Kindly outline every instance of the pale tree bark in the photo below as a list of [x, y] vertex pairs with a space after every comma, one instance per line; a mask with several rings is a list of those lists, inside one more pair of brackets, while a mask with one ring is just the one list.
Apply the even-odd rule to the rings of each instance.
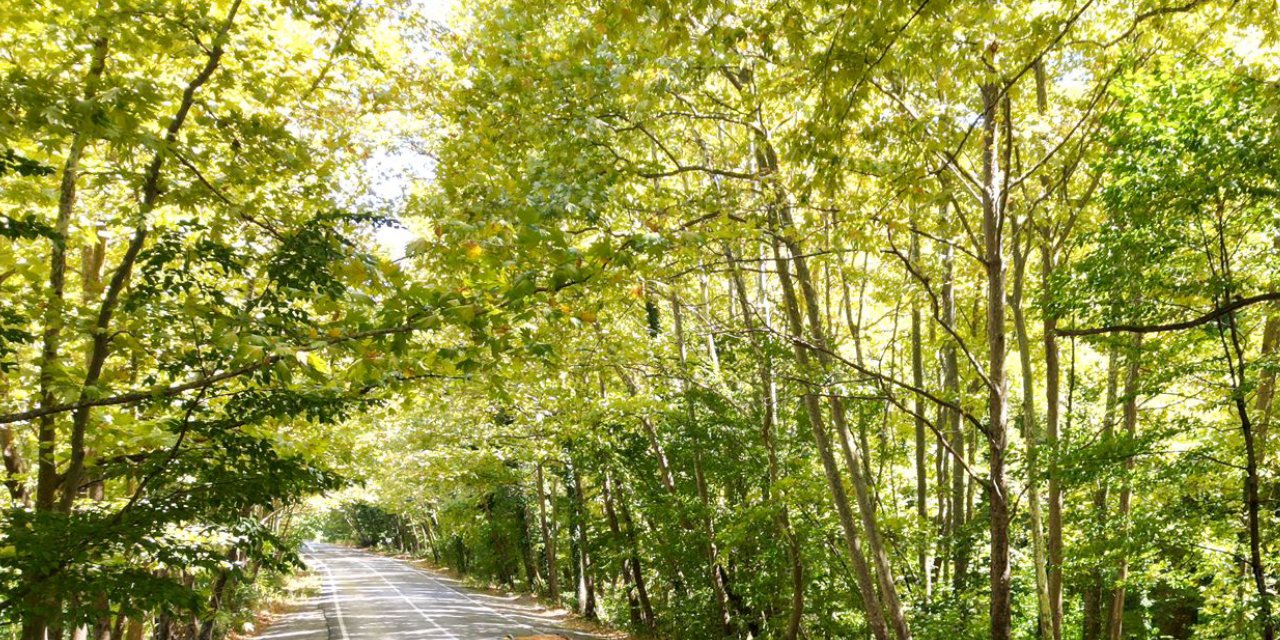
[[[952, 462], [949, 457], [951, 453], [946, 431], [948, 408], [938, 405], [935, 409], [935, 423], [939, 429], [934, 433], [934, 489], [935, 495], [934, 524], [937, 534], [932, 554], [933, 562], [933, 579], [935, 586], [947, 584], [950, 579], [949, 564], [952, 533], [950, 527], [950, 469]], [[934, 388], [942, 388], [942, 367], [938, 366], [932, 369]], [[938, 344], [935, 326], [931, 325], [929, 343]]]
[[708, 568], [708, 578], [713, 590], [714, 604], [716, 608], [721, 632], [726, 637], [731, 635], [732, 621], [730, 616], [728, 592], [725, 582], [725, 574], [719, 560], [719, 551], [715, 539], [712, 508], [700, 452], [694, 455], [694, 469], [695, 481], [698, 497], [703, 510], [702, 520], [704, 543]]
[[640, 606], [643, 622], [649, 628], [656, 627], [656, 617], [652, 607], [640, 558], [638, 547], [638, 537], [625, 492], [619, 491], [618, 507], [628, 546], [632, 578], [637, 590], [637, 598]]
[[581, 469], [575, 465], [569, 465], [570, 483], [566, 488], [571, 494], [574, 503], [573, 516], [573, 525], [577, 541], [576, 549], [577, 575], [577, 599], [578, 613], [588, 619], [593, 620], [597, 617], [593, 557], [590, 547], [587, 504], [581, 477]]
[[[73, 136], [60, 180], [58, 210], [54, 228], [55, 234], [50, 259], [49, 289], [43, 316], [42, 346], [39, 371], [39, 397], [42, 408], [58, 403], [53, 390], [54, 377], [59, 359], [63, 316], [70, 223], [77, 199], [77, 187], [80, 163], [89, 140], [88, 126], [95, 97], [105, 69], [108, 46], [107, 38], [99, 38], [94, 41], [81, 107], [87, 112], [81, 115], [80, 125]], [[57, 463], [55, 457], [57, 435], [55, 414], [42, 415], [38, 423], [37, 482], [36, 509], [51, 509], [54, 504], [58, 481]], [[6, 459], [11, 474], [22, 469], [23, 463], [11, 446], [12, 438], [6, 425], [4, 439], [11, 445], [6, 447]]]
[[[1006, 355], [1005, 306], [1005, 273], [1003, 243], [1003, 231], [1006, 197], [1001, 171], [1008, 166], [1009, 141], [998, 134], [998, 115], [1002, 102], [1007, 107], [1007, 100], [998, 84], [988, 83], [980, 87], [983, 105], [982, 170], [983, 251], [987, 285], [986, 307], [988, 348], [989, 480], [988, 488], [990, 535], [990, 635], [992, 640], [1009, 640], [1011, 633], [1011, 575], [1009, 541], [1009, 511], [1005, 465], [1007, 438], [1005, 359]], [[1007, 113], [1003, 123], [1008, 126]]]
[[[886, 549], [880, 536], [875, 504], [865, 472], [867, 463], [862, 453], [853, 444], [850, 430], [847, 423], [843, 399], [834, 393], [829, 393], [827, 399], [834, 427], [840, 439], [841, 448], [854, 489], [862, 522], [886, 614], [899, 640], [910, 640], [911, 633], [904, 614]], [[819, 312], [820, 306], [807, 264], [798, 242], [786, 234], [795, 227], [788, 209], [783, 207], [778, 211], [785, 225], [783, 237], [795, 267], [797, 280], [804, 297], [806, 314], [818, 362], [824, 371], [830, 371], [833, 365]]]
[[[952, 589], [958, 593], [963, 589], [968, 569], [968, 553], [956, 543], [966, 524], [966, 478], [962, 464], [952, 464], [951, 488], [950, 531], [952, 539], [951, 551], [953, 560], [952, 579]], [[941, 291], [941, 320], [948, 326], [954, 328], [956, 323], [955, 278], [954, 249], [950, 243], [944, 243], [942, 248], [943, 280]], [[957, 346], [953, 340], [944, 340], [942, 348], [943, 386], [945, 396], [954, 402], [959, 402], [960, 389]], [[958, 459], [964, 460], [966, 455], [966, 439], [961, 427], [961, 416], [959, 411], [947, 407], [945, 411], [945, 424], [951, 445]], [[945, 202], [940, 207], [939, 215], [942, 220], [946, 221], [948, 206]]]
[[[1048, 509], [1047, 574], [1049, 606], [1052, 624], [1052, 640], [1061, 640], [1063, 619], [1062, 580], [1063, 551], [1062, 528], [1062, 495], [1057, 464], [1057, 446], [1059, 438], [1060, 367], [1057, 340], [1056, 318], [1046, 311], [1042, 316], [1042, 340], [1044, 356], [1046, 406], [1045, 411], [1045, 440], [1052, 452], [1048, 472]], [[1040, 249], [1041, 287], [1047, 290], [1055, 268], [1054, 245], [1056, 239], [1046, 224]], [[1048, 113], [1048, 79], [1042, 57], [1033, 66], [1036, 91], [1037, 112], [1043, 117]], [[1042, 173], [1040, 180], [1045, 199], [1053, 192], [1053, 184], [1049, 177]], [[1064, 185], [1060, 193], [1065, 201], [1066, 190]]]
[[[1053, 637], [1053, 615], [1048, 583], [1047, 560], [1039, 477], [1039, 465], [1040, 427], [1035, 408], [1035, 383], [1030, 340], [1023, 304], [1023, 294], [1026, 276], [1026, 265], [1030, 251], [1030, 237], [1027, 229], [1021, 227], [1015, 221], [1013, 228], [1013, 242], [1014, 278], [1009, 304], [1013, 316], [1018, 347], [1022, 388], [1022, 425], [1027, 451], [1027, 496], [1032, 538], [1040, 637], [1047, 640]], [[1027, 241], [1024, 245], [1024, 232]]]
[[[835, 506], [839, 515], [846, 544], [866, 609], [868, 624], [877, 640], [888, 640], [889, 634], [885, 619], [886, 608], [899, 640], [908, 640], [910, 635], [878, 535], [878, 531], [868, 531], [868, 542], [872, 547], [876, 565], [876, 579], [883, 592], [878, 596], [862, 551], [858, 531], [829, 438], [819, 397], [810, 389], [803, 394], [803, 401]], [[787, 234], [793, 226], [785, 192], [768, 178], [758, 178], [762, 189], [772, 201], [767, 205], [774, 260], [783, 294], [783, 305], [788, 322], [794, 355], [801, 369], [807, 371], [811, 366], [808, 349], [804, 343], [805, 315], [791, 275], [791, 262], [795, 263], [797, 279], [803, 289], [807, 314], [815, 344], [824, 344], [816, 293], [802, 255]], [[865, 477], [849, 442], [841, 401], [832, 394], [827, 403], [832, 412], [832, 421], [840, 437], [846, 461], [854, 480], [864, 524], [876, 521], [865, 483]], [[779, 168], [777, 154], [768, 138], [768, 129], [757, 108], [754, 144], [755, 163], [760, 176], [775, 176]], [[821, 369], [829, 369], [828, 356], [819, 346], [817, 353]], [[729, 74], [731, 82], [745, 95], [742, 79]], [[783, 256], [782, 245], [785, 239], [790, 256]]]
[[[646, 416], [641, 416], [640, 421], [658, 468], [659, 480], [668, 496], [674, 501], [678, 501], [679, 494], [665, 449], [661, 443], [655, 424]], [[646, 299], [646, 310], [648, 317], [651, 337], [656, 337], [659, 332], [659, 321], [657, 307], [651, 300]], [[634, 396], [639, 393], [639, 388], [623, 366], [615, 365], [615, 369], [630, 394]], [[678, 591], [684, 592], [685, 577], [682, 570], [676, 567], [677, 576], [676, 585]], [[682, 530], [692, 531], [695, 525], [682, 513], [679, 517]], [[720, 580], [717, 574], [716, 581]]]
[[[84, 247], [82, 251], [82, 301], [87, 304], [102, 292], [101, 272], [105, 259], [107, 244], [106, 234], [100, 233], [92, 246]], [[105, 593], [97, 596], [93, 604], [99, 616], [91, 631], [86, 627], [79, 627], [75, 633], [86, 638], [92, 637], [96, 640], [109, 640], [111, 633], [110, 605]], [[87, 488], [88, 497], [95, 501], [105, 500], [105, 480], [95, 479]]]
[[[828, 485], [829, 492], [838, 515], [847, 552], [854, 570], [856, 585], [863, 602], [870, 630], [875, 640], [889, 640], [890, 636], [876, 588], [862, 548], [858, 530], [829, 437], [819, 398], [810, 388], [801, 397]], [[807, 349], [801, 344], [804, 334], [802, 316], [786, 256], [782, 253], [776, 212], [771, 212], [770, 226], [773, 238], [773, 256], [783, 297], [783, 309], [788, 322], [794, 356], [801, 370], [808, 371], [813, 367]], [[785, 205], [780, 203], [773, 205], [774, 209]]]
[[[636, 592], [636, 588], [630, 568], [630, 556], [624, 556], [620, 560], [617, 574], [621, 575], [627, 600], [631, 624], [638, 627], [642, 626], [647, 627], [647, 620], [644, 619]], [[624, 538], [615, 506], [611, 478], [607, 469], [603, 475], [601, 489], [607, 524], [615, 541], [621, 542]]]
[[[641, 416], [640, 421], [658, 468], [659, 480], [668, 494], [674, 497], [677, 493], [677, 489], [666, 452], [660, 440], [655, 426], [647, 416]], [[638, 395], [640, 390], [626, 370], [620, 366], [616, 366], [615, 368], [628, 391], [633, 396]], [[652, 324], [656, 326], [656, 321]]]
[[560, 597], [559, 578], [557, 563], [556, 543], [547, 516], [547, 497], [544, 480], [543, 465], [539, 462], [535, 468], [535, 483], [537, 487], [540, 529], [543, 540], [545, 562], [547, 567], [547, 582], [548, 592], [552, 602], [558, 602]]
[[[64, 322], [65, 288], [70, 225], [77, 198], [77, 185], [80, 163], [89, 140], [88, 126], [92, 115], [92, 104], [105, 71], [108, 43], [104, 36], [94, 40], [81, 106], [82, 113], [63, 167], [59, 190], [58, 211], [54, 229], [56, 235], [51, 249], [49, 287], [43, 318], [42, 344], [39, 364], [38, 395], [40, 407], [48, 408], [58, 403], [53, 387], [60, 357], [61, 335]], [[60, 481], [57, 464], [57, 421], [54, 413], [39, 417], [37, 432], [37, 479], [35, 508], [39, 511], [52, 510], [55, 505], [57, 488]], [[25, 464], [16, 448], [10, 427], [6, 425], [0, 433], [11, 495], [17, 501], [26, 502], [26, 493], [16, 475], [25, 472]], [[33, 614], [23, 621], [22, 636], [25, 640], [42, 640], [48, 634], [60, 635], [55, 620], [48, 620], [45, 615]], [[48, 609], [61, 608], [54, 597], [36, 605]]]
[[[1053, 640], [1061, 640], [1063, 619], [1063, 580], [1062, 571], [1064, 559], [1062, 508], [1063, 497], [1057, 462], [1057, 451], [1060, 435], [1060, 360], [1057, 339], [1057, 320], [1049, 313], [1044, 313], [1042, 321], [1046, 400], [1045, 414], [1046, 442], [1052, 453], [1049, 464], [1048, 475], [1048, 582]], [[1041, 251], [1041, 264], [1042, 282], [1048, 282], [1053, 275], [1053, 259], [1051, 250], [1046, 244]]]

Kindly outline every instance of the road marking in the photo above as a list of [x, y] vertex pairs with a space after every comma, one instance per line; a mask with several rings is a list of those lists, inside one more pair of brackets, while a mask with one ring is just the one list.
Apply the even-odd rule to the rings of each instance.
[[445, 583], [432, 574], [408, 562], [379, 556], [373, 556], [391, 563], [405, 566], [412, 570], [425, 576], [435, 584], [455, 593], [499, 617], [525, 629], [538, 633], [545, 633], [545, 631], [502, 612], [492, 606], [478, 600], [465, 592]]
[[441, 625], [432, 617], [419, 608], [415, 603], [384, 575], [375, 568], [362, 560], [351, 558], [354, 561], [360, 564], [371, 571], [394, 591], [416, 612], [435, 627], [441, 631], [449, 638], [456, 640], [461, 640]]
[[340, 640], [350, 640], [346, 627], [338, 595], [337, 585], [332, 573], [327, 564], [322, 561], [317, 556], [311, 555], [325, 572], [331, 589], [330, 593], [332, 602], [338, 622], [340, 635]]

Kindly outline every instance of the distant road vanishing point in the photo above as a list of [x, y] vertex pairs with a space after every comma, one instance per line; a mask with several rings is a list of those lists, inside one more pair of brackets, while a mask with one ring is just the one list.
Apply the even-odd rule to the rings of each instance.
[[359, 550], [321, 543], [307, 543], [303, 557], [321, 581], [322, 591], [298, 609], [284, 616], [257, 637], [262, 640], [501, 640], [505, 635], [560, 634], [575, 640], [589, 640], [602, 637], [568, 630], [559, 625], [560, 618], [552, 613], [520, 602], [514, 597], [505, 597], [469, 591], [454, 581], [406, 562]]

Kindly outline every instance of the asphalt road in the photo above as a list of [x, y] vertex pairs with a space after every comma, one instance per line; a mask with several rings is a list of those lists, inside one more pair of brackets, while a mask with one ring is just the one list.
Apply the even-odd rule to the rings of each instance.
[[507, 634], [561, 634], [575, 640], [588, 640], [599, 637], [561, 629], [555, 614], [512, 597], [497, 596], [468, 590], [446, 577], [423, 570], [406, 562], [359, 550], [319, 543], [309, 543], [303, 557], [321, 580], [323, 587], [320, 594], [274, 623], [257, 638], [276, 640], [409, 640], [499, 640]]

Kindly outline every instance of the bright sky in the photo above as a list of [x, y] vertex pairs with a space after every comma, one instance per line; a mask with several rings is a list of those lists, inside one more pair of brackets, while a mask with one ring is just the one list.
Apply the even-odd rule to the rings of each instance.
[[[418, 180], [431, 179], [434, 169], [428, 157], [408, 150], [395, 150], [372, 157], [365, 166], [368, 173], [379, 177], [370, 194], [375, 199], [387, 201], [406, 198], [414, 182]], [[404, 257], [406, 246], [415, 236], [408, 228], [386, 227], [376, 231], [376, 240], [393, 260]], [[414, 0], [427, 17], [435, 21], [447, 24], [458, 0]]]

